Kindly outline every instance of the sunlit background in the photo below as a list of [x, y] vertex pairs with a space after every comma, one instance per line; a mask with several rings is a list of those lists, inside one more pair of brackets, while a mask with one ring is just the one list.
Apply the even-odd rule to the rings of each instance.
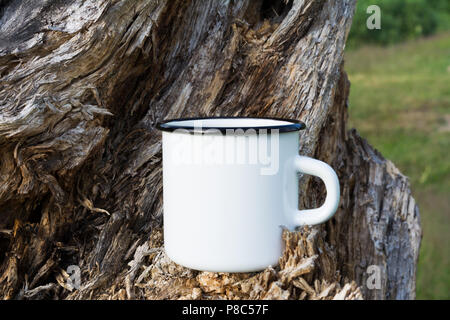
[[[423, 231], [423, 236], [418, 266], [417, 283], [417, 299], [450, 299], [450, 0], [358, 0], [357, 8], [346, 50], [345, 65], [351, 84], [349, 103], [350, 126], [358, 129], [362, 136], [366, 139], [387, 158], [393, 161], [402, 172], [410, 178], [413, 194], [419, 206]], [[367, 7], [375, 4], [381, 8], [381, 30], [367, 30], [366, 21], [370, 14], [366, 13]]]

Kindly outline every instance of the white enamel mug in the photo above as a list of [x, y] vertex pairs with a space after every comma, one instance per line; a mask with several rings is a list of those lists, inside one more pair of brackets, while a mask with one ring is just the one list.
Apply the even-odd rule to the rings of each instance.
[[[320, 224], [333, 216], [338, 206], [340, 194], [339, 182], [336, 174], [330, 166], [318, 160], [298, 155], [299, 145], [299, 131], [306, 126], [302, 123], [294, 120], [259, 118], [221, 118], [190, 118], [163, 121], [156, 126], [162, 131], [163, 149], [163, 203], [164, 243], [166, 254], [176, 263], [197, 270], [219, 272], [248, 272], [262, 270], [270, 265], [276, 266], [283, 250], [282, 228], [293, 229], [298, 226]], [[322, 179], [326, 187], [327, 195], [323, 206], [314, 209], [298, 210], [298, 173], [313, 175]]]

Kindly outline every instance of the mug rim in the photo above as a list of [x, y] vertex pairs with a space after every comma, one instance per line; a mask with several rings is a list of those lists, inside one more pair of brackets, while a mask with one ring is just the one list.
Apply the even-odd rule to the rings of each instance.
[[[273, 117], [262, 117], [228, 116], [215, 116], [211, 117], [197, 117], [175, 118], [161, 121], [156, 124], [156, 128], [161, 131], [172, 132], [178, 129], [187, 130], [188, 133], [206, 133], [207, 130], [217, 130], [224, 134], [228, 130], [236, 130], [240, 129], [245, 130], [251, 129], [258, 130], [264, 129], [269, 130], [277, 130], [280, 132], [290, 132], [302, 130], [306, 128], [306, 124], [296, 119], [292, 119]], [[280, 122], [280, 124], [266, 125], [260, 125], [244, 126], [240, 125], [222, 126], [208, 126], [196, 127], [192, 125], [169, 124], [172, 122], [177, 122], [201, 120], [220, 120], [218, 119], [235, 120], [239, 119], [254, 120], [271, 120], [276, 122]], [[281, 122], [288, 122], [287, 124]]]

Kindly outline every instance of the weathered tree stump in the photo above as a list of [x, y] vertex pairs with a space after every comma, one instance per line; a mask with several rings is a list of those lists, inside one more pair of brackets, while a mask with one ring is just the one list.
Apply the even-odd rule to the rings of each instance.
[[[317, 299], [410, 299], [415, 297], [415, 276], [421, 233], [418, 210], [410, 191], [408, 180], [353, 130], [347, 131], [347, 99], [350, 86], [343, 68], [343, 52], [355, 5], [355, 0], [275, 1], [88, 0], [38, 1], [0, 1], [0, 297], [7, 299], [65, 298], [70, 299], [192, 298]], [[286, 250], [278, 266], [259, 273], [243, 274], [219, 274], [193, 271], [170, 262], [162, 250], [161, 137], [154, 124], [165, 117], [212, 116], [272, 116], [301, 119], [308, 126], [301, 134], [301, 153], [329, 162], [339, 175], [342, 193], [340, 206], [334, 218], [323, 225], [284, 234]], [[302, 197], [300, 207], [317, 207], [324, 198], [324, 189], [318, 179], [304, 176], [301, 180]], [[66, 270], [71, 264], [81, 267], [81, 288], [71, 286]], [[380, 287], [370, 289], [366, 284], [371, 264], [381, 269]]]

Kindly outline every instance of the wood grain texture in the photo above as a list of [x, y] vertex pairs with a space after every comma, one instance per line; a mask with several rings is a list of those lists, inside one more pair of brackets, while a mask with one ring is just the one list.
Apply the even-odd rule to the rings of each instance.
[[[331, 298], [410, 299], [415, 297], [415, 272], [421, 233], [418, 209], [411, 195], [408, 180], [353, 130], [347, 132], [347, 99], [350, 85], [343, 69], [343, 52], [355, 5], [355, 0], [333, 1], [168, 1], [118, 0], [16, 1], [4, 1], [0, 10], [0, 208], [0, 297], [8, 299], [70, 298], [241, 298], [326, 299]], [[215, 115], [272, 116], [301, 119], [308, 126], [301, 134], [300, 154], [312, 156], [330, 163], [339, 175], [342, 193], [340, 207], [335, 217], [324, 225], [283, 234], [288, 247], [278, 266], [259, 273], [234, 275], [202, 273], [183, 268], [169, 262], [162, 249], [161, 135], [155, 128], [156, 121], [174, 117]], [[324, 197], [323, 187], [316, 179], [304, 176], [301, 180], [301, 207], [319, 206]], [[381, 289], [373, 290], [366, 288], [367, 268], [377, 264], [383, 272]], [[77, 264], [82, 270], [82, 286], [78, 291], [67, 285], [66, 267]]]

